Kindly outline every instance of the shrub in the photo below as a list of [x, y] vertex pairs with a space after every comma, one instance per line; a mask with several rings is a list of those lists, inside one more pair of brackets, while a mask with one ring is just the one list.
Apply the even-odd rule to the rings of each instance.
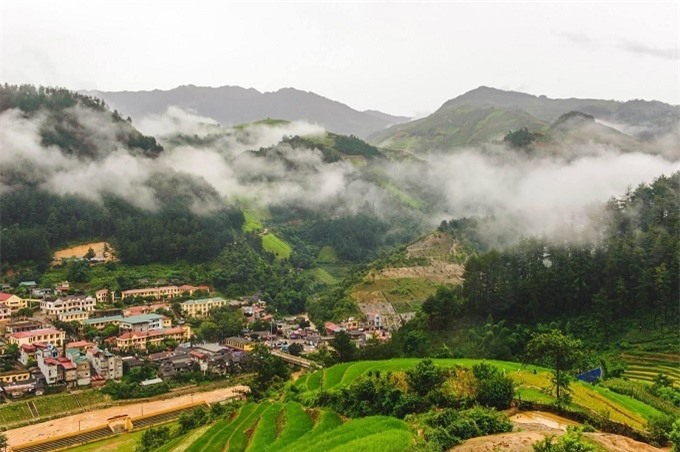
[[558, 439], [557, 439], [552, 435], [548, 436], [532, 445], [534, 452], [587, 452], [596, 451], [595, 447], [585, 442], [582, 436], [582, 429], [576, 428], [568, 427], [567, 433]]

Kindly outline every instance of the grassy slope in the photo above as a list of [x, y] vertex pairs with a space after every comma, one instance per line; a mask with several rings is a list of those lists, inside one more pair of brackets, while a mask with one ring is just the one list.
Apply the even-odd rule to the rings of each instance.
[[[596, 412], [608, 411], [612, 420], [627, 424], [639, 430], [644, 430], [650, 417], [660, 414], [658, 410], [631, 397], [615, 393], [607, 389], [580, 382], [576, 382], [571, 385], [573, 392], [573, 409], [587, 409]], [[413, 367], [421, 360], [405, 358], [382, 361], [364, 361], [340, 364], [311, 374], [304, 380], [299, 380], [300, 389], [330, 389], [349, 384], [358, 377], [370, 371], [392, 372], [405, 370]], [[489, 360], [482, 360], [485, 362], [497, 366], [509, 374], [518, 385], [518, 392], [522, 400], [550, 403], [554, 402], [554, 398], [549, 394], [550, 375], [547, 369], [534, 366], [523, 366], [519, 363]], [[474, 359], [434, 359], [437, 365], [447, 367], [456, 365], [469, 367], [482, 361]]]
[[276, 255], [277, 259], [284, 259], [289, 257], [292, 251], [292, 247], [288, 243], [272, 233], [268, 233], [262, 236], [262, 242], [263, 248], [267, 251], [272, 253]]
[[[324, 452], [331, 450], [396, 451], [406, 450], [413, 442], [413, 435], [405, 422], [394, 418], [377, 416], [351, 420], [344, 423], [341, 417], [334, 413], [326, 411], [317, 412], [313, 420], [308, 411], [296, 402], [278, 403], [264, 402], [256, 405], [252, 404], [245, 405], [233, 419], [226, 419], [219, 421], [210, 428], [205, 427], [176, 439], [157, 450], [165, 452], [178, 449], [191, 451], [218, 450], [261, 452], [299, 451]], [[187, 448], [190, 441], [194, 442]]]

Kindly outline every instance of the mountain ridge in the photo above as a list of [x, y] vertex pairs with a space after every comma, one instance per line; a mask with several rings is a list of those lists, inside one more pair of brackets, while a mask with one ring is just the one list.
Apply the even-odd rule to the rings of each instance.
[[256, 89], [230, 85], [218, 87], [207, 87], [191, 85], [182, 85], [170, 90], [126, 91], [110, 92], [97, 90], [83, 91], [83, 93], [101, 98], [124, 115], [137, 119], [147, 116], [163, 114], [171, 105], [191, 110], [200, 116], [207, 116], [225, 125], [232, 125], [251, 122], [270, 117], [280, 118], [293, 121], [300, 120], [319, 124], [330, 131], [342, 134], [363, 137], [397, 123], [410, 119], [372, 110], [361, 112], [343, 103], [312, 92], [289, 87], [285, 87], [278, 90], [261, 92]]

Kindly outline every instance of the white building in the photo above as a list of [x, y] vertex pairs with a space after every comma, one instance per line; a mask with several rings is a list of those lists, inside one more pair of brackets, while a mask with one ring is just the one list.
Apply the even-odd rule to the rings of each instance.
[[53, 299], [41, 300], [40, 303], [41, 310], [47, 314], [47, 315], [56, 316], [68, 311], [94, 311], [96, 302], [94, 298], [90, 296], [80, 295], [75, 296], [63, 297]]

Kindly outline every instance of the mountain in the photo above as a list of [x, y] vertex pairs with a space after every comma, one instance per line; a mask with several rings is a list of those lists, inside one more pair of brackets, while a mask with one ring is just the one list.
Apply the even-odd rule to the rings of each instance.
[[[577, 111], [591, 116], [603, 127], [589, 127], [590, 131], [598, 133], [595, 142], [616, 145], [625, 141], [626, 148], [670, 134], [677, 134], [680, 117], [680, 107], [653, 101], [636, 100], [625, 102], [591, 99], [556, 99], [485, 87], [480, 87], [446, 102], [435, 112], [428, 117], [407, 123], [393, 126], [370, 136], [369, 140], [378, 146], [421, 152], [438, 149], [443, 150], [472, 145], [477, 145], [500, 139], [509, 131], [525, 127], [533, 132], [549, 134], [555, 130], [550, 125], [569, 112]], [[564, 135], [564, 126], [559, 129]]]
[[318, 124], [328, 130], [342, 134], [363, 137], [392, 125], [407, 121], [406, 117], [394, 116], [371, 110], [360, 112], [348, 106], [313, 93], [290, 88], [286, 88], [273, 92], [260, 92], [252, 88], [248, 89], [236, 86], [210, 87], [199, 87], [191, 85], [186, 85], [169, 90], [108, 92], [100, 91], [88, 91], [87, 94], [104, 99], [113, 108], [117, 109], [124, 116], [130, 116], [136, 120], [146, 116], [163, 114], [170, 105], [192, 110], [197, 114], [212, 118], [224, 125], [233, 125], [252, 122], [270, 117], [291, 120], [302, 120]]

